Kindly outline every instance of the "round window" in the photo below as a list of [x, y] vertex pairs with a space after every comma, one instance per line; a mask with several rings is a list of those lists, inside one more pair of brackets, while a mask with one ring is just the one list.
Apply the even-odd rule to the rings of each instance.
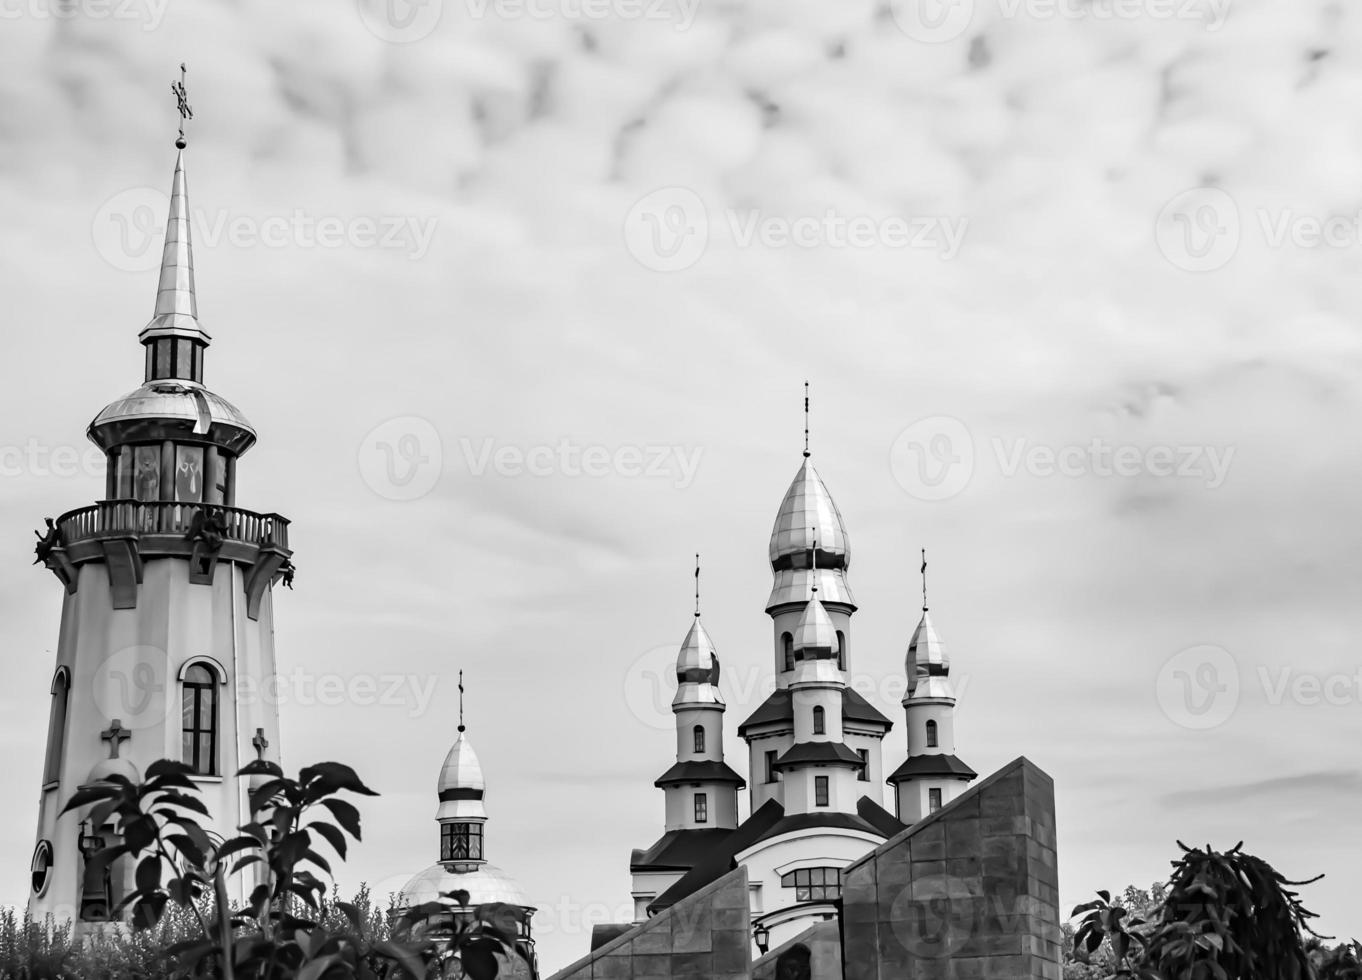
[[53, 861], [52, 847], [49, 841], [41, 840], [36, 846], [31, 865], [32, 877], [32, 889], [35, 894], [40, 895], [45, 891], [50, 880]]

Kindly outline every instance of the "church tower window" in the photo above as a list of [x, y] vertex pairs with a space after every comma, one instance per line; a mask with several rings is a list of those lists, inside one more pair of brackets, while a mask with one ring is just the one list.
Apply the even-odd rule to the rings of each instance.
[[836, 632], [837, 642], [837, 660], [839, 670], [843, 671], [847, 670], [846, 645], [844, 631], [839, 630]]
[[858, 774], [859, 781], [870, 781], [869, 772], [869, 753], [867, 748], [860, 748], [856, 750], [861, 760], [861, 765]]
[[218, 693], [219, 678], [203, 662], [189, 666], [182, 678], [182, 731], [183, 761], [200, 775], [217, 775]]
[[696, 793], [694, 796], [694, 819], [696, 823], [706, 823], [708, 819], [708, 802], [706, 793]]
[[35, 895], [42, 895], [45, 891], [50, 880], [53, 861], [53, 856], [51, 844], [48, 840], [40, 840], [35, 850], [31, 864], [32, 877], [31, 882], [32, 890]]
[[829, 776], [816, 776], [814, 780], [815, 786], [815, 805], [821, 807], [829, 806]]
[[813, 726], [813, 734], [825, 734], [826, 723], [825, 720], [825, 709], [821, 706], [814, 706], [812, 710]]
[[776, 771], [775, 766], [778, 755], [777, 751], [773, 750], [769, 750], [765, 752], [765, 782], [769, 784], [777, 781], [778, 775]]
[[938, 726], [936, 720], [928, 720], [926, 723], [926, 745], [933, 748], [938, 747]]
[[475, 860], [483, 860], [483, 832], [481, 823], [471, 822], [441, 824], [441, 862]]
[[782, 634], [783, 668], [786, 672], [794, 669], [793, 637], [791, 633], [786, 632]]
[[934, 813], [942, 808], [942, 790], [938, 788], [931, 788], [928, 792], [929, 813]]
[[44, 786], [59, 781], [64, 752], [70, 685], [70, 675], [68, 669], [64, 666], [57, 669], [52, 686], [52, 697], [47, 752], [44, 770]]
[[694, 752], [699, 753], [703, 753], [706, 751], [705, 732], [704, 726], [696, 725], [693, 730]]

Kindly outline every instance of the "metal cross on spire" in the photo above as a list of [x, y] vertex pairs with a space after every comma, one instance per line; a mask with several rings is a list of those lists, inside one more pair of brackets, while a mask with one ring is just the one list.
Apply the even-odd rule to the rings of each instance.
[[265, 735], [263, 728], [257, 728], [255, 734], [250, 742], [256, 750], [258, 761], [264, 761], [265, 755], [265, 751], [268, 747], [269, 743]]
[[185, 134], [185, 122], [193, 117], [193, 111], [188, 101], [186, 83], [187, 69], [185, 63], [180, 63], [181, 79], [177, 82], [172, 82], [171, 89], [176, 98], [177, 104], [177, 110], [180, 116], [179, 132], [175, 144], [177, 148], [182, 149], [187, 145]]
[[464, 718], [464, 696], [463, 671], [460, 669], [459, 674], [458, 688], [459, 694], [459, 719], [458, 732], [462, 733], [465, 731]]
[[697, 619], [700, 615], [700, 556], [698, 552], [695, 555], [695, 610], [694, 614]]
[[922, 608], [923, 612], [928, 612], [927, 587], [927, 580], [926, 576], [927, 566], [927, 561], [925, 553], [925, 548], [921, 550], [922, 559], [920, 571], [922, 582], [922, 590], [923, 604]]
[[810, 410], [809, 389], [809, 383], [806, 379], [804, 383], [804, 448], [803, 455], [806, 459], [810, 456], [809, 441], [809, 414]]
[[131, 738], [131, 731], [123, 727], [120, 719], [115, 718], [108, 729], [100, 733], [100, 739], [110, 743], [110, 759], [118, 759], [120, 743]]

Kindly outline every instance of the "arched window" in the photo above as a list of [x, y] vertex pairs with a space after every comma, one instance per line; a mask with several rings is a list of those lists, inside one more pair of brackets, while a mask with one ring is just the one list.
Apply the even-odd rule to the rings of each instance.
[[791, 633], [786, 632], [782, 634], [782, 645], [785, 671], [790, 671], [794, 669], [793, 637]]
[[814, 706], [812, 710], [813, 726], [813, 734], [825, 734], [825, 709], [821, 706]]
[[193, 663], [182, 674], [182, 737], [183, 761], [197, 773], [203, 775], [217, 775], [218, 691], [219, 677], [204, 663]]
[[64, 748], [70, 685], [70, 674], [67, 667], [63, 666], [57, 669], [51, 688], [52, 693], [47, 750], [44, 772], [44, 785], [57, 782], [60, 778]]
[[936, 721], [932, 720], [926, 721], [926, 743], [927, 747], [938, 747], [938, 726]]
[[693, 730], [694, 748], [694, 752], [699, 753], [703, 753], [706, 751], [705, 746], [705, 731], [702, 725], [696, 725]]
[[842, 630], [836, 631], [837, 645], [837, 660], [839, 670], [845, 671], [847, 669], [846, 648], [845, 636]]

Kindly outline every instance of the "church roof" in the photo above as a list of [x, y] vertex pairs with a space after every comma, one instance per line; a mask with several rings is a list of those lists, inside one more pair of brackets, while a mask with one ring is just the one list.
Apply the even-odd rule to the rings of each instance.
[[198, 323], [192, 251], [191, 220], [184, 164], [184, 153], [181, 145], [174, 168], [158, 287], [153, 318], [141, 332], [139, 339], [145, 341], [155, 337], [185, 337], [207, 344], [210, 338]]
[[818, 566], [845, 567], [849, 565], [849, 542], [842, 517], [824, 483], [807, 456], [785, 494], [778, 511], [768, 549], [770, 562], [775, 567], [787, 567], [795, 556], [803, 557], [811, 552], [816, 541], [819, 553]]
[[825, 741], [796, 743], [776, 760], [774, 767], [779, 770], [804, 765], [850, 765], [858, 768], [864, 763], [858, 754], [841, 742]]
[[912, 778], [935, 776], [945, 776], [968, 779], [974, 779], [978, 774], [955, 756], [943, 753], [909, 757], [886, 781], [896, 783]]
[[[767, 724], [793, 721], [792, 693], [789, 688], [775, 690], [738, 728], [739, 737], [744, 737], [749, 729]], [[844, 725], [851, 723], [880, 727], [887, 731], [892, 727], [892, 722], [852, 688], [848, 687], [843, 692], [842, 716]]]
[[655, 786], [662, 787], [670, 784], [700, 782], [714, 782], [735, 783], [739, 789], [746, 787], [745, 780], [724, 762], [708, 760], [677, 762], [655, 781]]
[[416, 875], [404, 886], [398, 896], [398, 907], [403, 909], [438, 900], [446, 892], [465, 889], [469, 894], [468, 906], [473, 907], [483, 904], [503, 903], [524, 908], [534, 908], [516, 879], [498, 867], [484, 863], [466, 871], [456, 872], [441, 864], [432, 865]]
[[677, 830], [667, 832], [647, 850], [634, 850], [631, 860], [631, 871], [657, 870], [689, 870], [695, 866], [732, 834], [732, 829], [711, 829]]

